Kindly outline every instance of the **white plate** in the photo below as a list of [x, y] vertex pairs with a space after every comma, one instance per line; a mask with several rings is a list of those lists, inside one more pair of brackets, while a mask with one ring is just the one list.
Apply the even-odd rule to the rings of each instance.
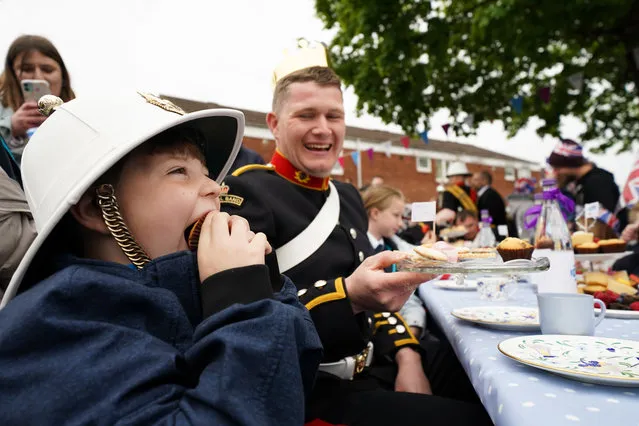
[[473, 291], [477, 289], [477, 281], [473, 280], [465, 279], [461, 285], [457, 284], [456, 280], [440, 280], [432, 281], [432, 285], [439, 288], [448, 290], [465, 291]]
[[538, 309], [526, 307], [508, 306], [479, 306], [475, 307], [457, 308], [450, 313], [457, 318], [485, 326], [485, 327], [502, 330], [527, 331], [535, 331], [540, 329]]
[[617, 386], [639, 386], [639, 342], [621, 339], [586, 336], [552, 335], [536, 335], [511, 338], [499, 343], [498, 348], [505, 355], [521, 363], [572, 379], [585, 382]]
[[[639, 311], [627, 310], [623, 310], [607, 309], [606, 312], [605, 318], [626, 319], [639, 319]], [[598, 314], [601, 310], [595, 307], [595, 312]]]
[[619, 259], [628, 255], [632, 254], [632, 251], [625, 251], [627, 252], [611, 253], [605, 253], [583, 254], [575, 254], [575, 260], [578, 261], [600, 262]]

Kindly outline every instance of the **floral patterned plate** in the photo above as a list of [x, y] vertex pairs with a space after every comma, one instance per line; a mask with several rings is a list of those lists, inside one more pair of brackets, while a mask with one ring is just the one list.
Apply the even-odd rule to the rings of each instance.
[[540, 329], [538, 309], [534, 308], [510, 306], [480, 306], [476, 307], [457, 308], [450, 313], [457, 318], [467, 321], [482, 325], [489, 328], [504, 330], [525, 331], [536, 331]]
[[521, 363], [572, 379], [584, 382], [616, 386], [639, 387], [639, 342], [621, 339], [586, 336], [554, 335], [536, 335], [511, 338], [499, 343], [498, 348], [505, 355]]

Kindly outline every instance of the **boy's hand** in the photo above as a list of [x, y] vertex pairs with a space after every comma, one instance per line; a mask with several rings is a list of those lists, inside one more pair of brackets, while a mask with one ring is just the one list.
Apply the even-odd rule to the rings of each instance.
[[208, 214], [202, 225], [197, 254], [200, 279], [202, 281], [214, 274], [229, 269], [265, 263], [265, 255], [272, 251], [271, 247], [263, 233], [254, 234], [249, 228], [249, 224], [245, 219], [238, 216], [231, 216], [226, 213], [214, 211]]

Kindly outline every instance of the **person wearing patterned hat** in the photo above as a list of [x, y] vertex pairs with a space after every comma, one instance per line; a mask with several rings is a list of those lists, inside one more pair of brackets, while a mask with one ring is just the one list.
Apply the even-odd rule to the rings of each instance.
[[[330, 172], [338, 160], [344, 141], [346, 127], [340, 79], [324, 60], [300, 66], [280, 66], [287, 71], [277, 75], [271, 112], [267, 116], [267, 123], [275, 139], [277, 149], [267, 166], [247, 166], [225, 179], [230, 191], [222, 200], [223, 210], [246, 217], [252, 228], [266, 234], [275, 251], [266, 258], [272, 274], [284, 273], [292, 279], [298, 289], [298, 296], [309, 310], [324, 346], [324, 357], [308, 408], [307, 421], [318, 420], [335, 424], [397, 425], [446, 424], [490, 424], [481, 405], [426, 395], [428, 391], [420, 344], [398, 311], [419, 283], [431, 279], [430, 275], [405, 272], [386, 273], [384, 269], [404, 259], [409, 254], [387, 251], [374, 255], [367, 233], [367, 214], [358, 191], [351, 185], [329, 179]], [[388, 371], [392, 380], [385, 381]]]
[[24, 188], [38, 233], [9, 284], [0, 313], [0, 388], [7, 397], [0, 399], [0, 424], [217, 424], [268, 425], [299, 424], [303, 423], [305, 395], [309, 393], [321, 355], [321, 345], [306, 308], [300, 304], [291, 281], [279, 281], [275, 293], [263, 259], [271, 249], [264, 235], [252, 232], [244, 219], [219, 212], [220, 183], [240, 148], [245, 118], [240, 111], [215, 109], [186, 114], [174, 104], [154, 96], [135, 92], [120, 96], [81, 97], [65, 104], [55, 97], [41, 98], [39, 107], [46, 112], [54, 111], [26, 146], [22, 160]]
[[579, 211], [586, 203], [599, 202], [602, 207], [616, 216], [619, 229], [623, 229], [627, 222], [627, 209], [619, 209], [620, 192], [612, 174], [589, 161], [583, 156], [583, 147], [573, 140], [567, 139], [561, 139], [556, 145], [547, 160], [557, 178], [559, 185], [563, 187], [573, 182], [576, 184], [575, 201]]

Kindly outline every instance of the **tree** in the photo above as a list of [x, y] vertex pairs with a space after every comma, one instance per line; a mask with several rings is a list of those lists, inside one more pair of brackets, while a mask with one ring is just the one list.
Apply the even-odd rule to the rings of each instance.
[[[359, 98], [357, 109], [379, 117], [387, 123], [398, 123], [407, 133], [415, 134], [434, 112], [442, 108], [449, 109], [454, 121], [451, 126], [459, 134], [472, 135], [481, 121], [502, 120], [511, 137], [535, 115], [545, 121], [537, 133], [558, 136], [561, 116], [574, 115], [587, 125], [581, 141], [604, 140], [594, 149], [604, 151], [615, 146], [621, 151], [629, 149], [639, 136], [639, 1], [635, 0], [394, 0], [316, 0], [316, 9], [325, 26], [337, 32], [330, 46], [332, 65], [347, 85], [352, 85]], [[519, 95], [524, 103], [520, 106], [511, 100]]]

